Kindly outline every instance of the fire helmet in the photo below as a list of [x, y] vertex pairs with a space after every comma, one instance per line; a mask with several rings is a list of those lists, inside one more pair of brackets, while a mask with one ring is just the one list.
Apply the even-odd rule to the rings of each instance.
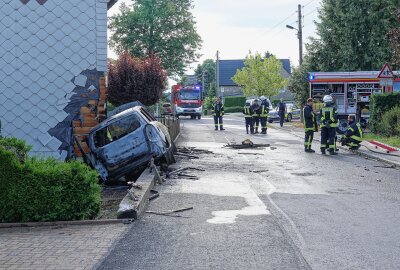
[[333, 103], [333, 99], [331, 95], [325, 95], [323, 98], [323, 102], [326, 103]]
[[260, 98], [263, 102], [266, 98], [265, 96], [261, 96]]

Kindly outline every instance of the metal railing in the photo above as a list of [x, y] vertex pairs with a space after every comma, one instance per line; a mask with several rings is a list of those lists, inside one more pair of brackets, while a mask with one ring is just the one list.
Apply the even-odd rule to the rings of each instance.
[[158, 117], [156, 119], [167, 127], [171, 138], [174, 141], [178, 136], [180, 132], [180, 119], [177, 118], [172, 116], [167, 116], [168, 115], [164, 116]]

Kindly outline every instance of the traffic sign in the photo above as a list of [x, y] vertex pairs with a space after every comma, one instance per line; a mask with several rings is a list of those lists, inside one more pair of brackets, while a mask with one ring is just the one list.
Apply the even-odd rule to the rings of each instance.
[[388, 63], [386, 63], [381, 70], [378, 76], [378, 78], [387, 79], [392, 79], [394, 76], [393, 72]]

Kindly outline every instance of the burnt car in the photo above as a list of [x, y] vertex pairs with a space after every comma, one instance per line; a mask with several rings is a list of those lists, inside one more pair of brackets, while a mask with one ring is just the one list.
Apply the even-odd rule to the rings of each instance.
[[139, 168], [147, 165], [153, 157], [157, 163], [163, 162], [169, 164], [174, 162], [173, 152], [174, 146], [166, 127], [155, 119], [143, 106], [136, 106], [135, 107], [125, 110], [114, 115], [98, 125], [91, 130], [88, 137], [88, 141], [90, 149], [89, 157], [91, 165], [99, 172], [100, 176], [104, 182], [115, 180], [125, 177], [127, 178]]

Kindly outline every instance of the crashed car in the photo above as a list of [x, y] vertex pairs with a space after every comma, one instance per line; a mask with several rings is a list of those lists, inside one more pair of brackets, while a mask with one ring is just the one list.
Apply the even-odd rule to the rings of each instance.
[[92, 166], [99, 172], [100, 176], [104, 182], [113, 180], [117, 180], [123, 177], [127, 177], [136, 170], [141, 167], [147, 165], [152, 158], [159, 163], [163, 162], [169, 164], [174, 162], [173, 152], [174, 146], [166, 127], [155, 119], [143, 106], [136, 106], [135, 107], [125, 110], [114, 115], [98, 125], [91, 130], [88, 137], [88, 143], [91, 151], [88, 157]]

